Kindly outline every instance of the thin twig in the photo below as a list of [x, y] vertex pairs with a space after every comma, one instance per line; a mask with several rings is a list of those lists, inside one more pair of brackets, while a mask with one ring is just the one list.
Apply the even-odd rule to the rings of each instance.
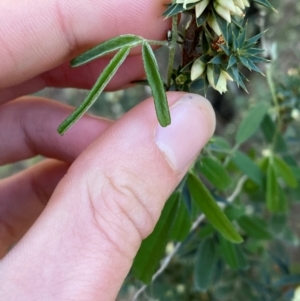
[[[177, 243], [171, 253], [168, 254], [163, 261], [160, 267], [152, 277], [152, 282], [155, 281], [158, 276], [162, 274], [169, 264], [172, 259], [175, 255], [182, 244], [180, 241], [179, 243]], [[205, 214], [201, 214], [198, 218], [193, 224], [190, 230], [190, 232], [193, 232], [205, 218]], [[140, 294], [144, 292], [147, 287], [147, 285], [143, 285], [136, 293], [133, 298], [132, 301], [136, 301]]]
[[227, 198], [227, 200], [229, 203], [233, 202], [235, 198], [239, 195], [243, 187], [243, 185], [248, 178], [246, 175], [243, 175], [238, 182], [236, 187], [232, 194]]

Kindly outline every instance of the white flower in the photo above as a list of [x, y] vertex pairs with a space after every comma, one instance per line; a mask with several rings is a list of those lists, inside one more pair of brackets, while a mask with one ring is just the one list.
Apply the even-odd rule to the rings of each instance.
[[216, 2], [224, 8], [230, 11], [235, 12], [235, 5], [233, 1], [234, 0], [215, 0], [215, 2]]
[[204, 64], [199, 58], [195, 60], [191, 68], [191, 80], [193, 81], [202, 75], [205, 70], [206, 66], [205, 62]]
[[243, 1], [244, 0], [233, 0], [235, 5], [236, 6], [243, 10], [245, 9], [245, 5]]
[[217, 35], [218, 36], [222, 35], [222, 33], [218, 24], [216, 20], [213, 15], [209, 15], [209, 16], [207, 20], [207, 21], [209, 25]]
[[211, 0], [204, 0], [200, 2], [201, 3], [196, 4], [195, 8], [196, 14], [197, 19], [203, 12], [208, 5], [210, 1]]
[[213, 65], [208, 65], [207, 68], [207, 78], [211, 86], [221, 94], [227, 91], [227, 76], [229, 76], [227, 72], [222, 70], [221, 70], [219, 78], [217, 83], [215, 86], [214, 79]]
[[300, 301], [300, 286], [299, 286], [295, 289], [294, 294], [292, 301]]
[[245, 15], [243, 11], [237, 6], [236, 7], [236, 11], [231, 14], [236, 15], [241, 17], [244, 17]]
[[231, 23], [231, 11], [225, 8], [219, 4], [217, 3], [219, 2], [213, 2], [213, 5], [217, 13], [224, 19], [229, 23]]

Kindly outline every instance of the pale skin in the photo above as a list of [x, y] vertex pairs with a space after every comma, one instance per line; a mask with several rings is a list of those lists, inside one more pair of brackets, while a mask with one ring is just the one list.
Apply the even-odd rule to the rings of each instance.
[[[7, 301], [60, 300], [109, 300], [114, 300], [130, 268], [134, 257], [142, 241], [153, 229], [166, 200], [182, 178], [200, 151], [214, 131], [215, 119], [210, 103], [199, 96], [168, 92], [168, 99], [171, 109], [172, 125], [166, 129], [159, 128], [151, 98], [146, 100], [115, 122], [86, 115], [61, 138], [55, 129], [73, 109], [52, 100], [25, 96], [49, 86], [90, 88], [107, 62], [106, 58], [77, 69], [70, 69], [68, 61], [77, 55], [100, 42], [118, 35], [130, 33], [153, 39], [165, 39], [170, 23], [161, 18], [165, 1], [115, 0], [106, 1], [92, 0], [1, 0], [0, 8], [0, 164], [5, 165], [40, 154], [46, 157], [44, 161], [18, 174], [0, 181], [0, 298]], [[143, 78], [144, 74], [139, 48], [126, 61], [108, 87], [111, 91], [125, 87], [133, 80]]]

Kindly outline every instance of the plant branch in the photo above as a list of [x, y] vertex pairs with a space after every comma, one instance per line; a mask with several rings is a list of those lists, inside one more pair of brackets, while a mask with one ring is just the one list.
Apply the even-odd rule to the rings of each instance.
[[171, 84], [171, 77], [173, 72], [174, 62], [175, 60], [176, 44], [178, 34], [177, 30], [178, 24], [178, 17], [177, 15], [172, 17], [172, 38], [170, 42], [169, 43], [169, 60], [168, 64], [167, 81], [167, 86], [168, 90]]

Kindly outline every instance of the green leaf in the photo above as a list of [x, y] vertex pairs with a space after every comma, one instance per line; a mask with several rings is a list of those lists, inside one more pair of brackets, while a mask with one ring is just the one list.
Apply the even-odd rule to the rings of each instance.
[[193, 199], [196, 203], [200, 209], [205, 215], [209, 222], [227, 239], [235, 243], [239, 243], [243, 241], [241, 237], [236, 231], [226, 216], [219, 207], [209, 191], [204, 185], [197, 177], [194, 173], [190, 173], [187, 180], [190, 193]]
[[75, 123], [93, 104], [98, 98], [108, 83], [115, 74], [120, 66], [124, 61], [128, 55], [130, 51], [131, 47], [128, 46], [123, 48], [113, 57], [109, 63], [105, 68], [99, 77], [97, 81], [81, 105], [65, 120], [62, 123], [58, 128], [58, 131], [61, 135], [65, 133], [71, 125]]
[[204, 224], [206, 225], [201, 226], [201, 227], [198, 233], [198, 236], [203, 239], [209, 236], [210, 236], [216, 232], [214, 228], [213, 228], [211, 224]]
[[245, 47], [251, 46], [256, 44], [257, 42], [262, 36], [266, 31], [264, 31], [256, 35], [245, 41], [243, 49]]
[[270, 9], [271, 9], [276, 12], [275, 8], [271, 5], [269, 1], [265, 0], [252, 0], [255, 2]]
[[232, 243], [225, 239], [221, 236], [219, 236], [220, 244], [220, 251], [224, 259], [229, 266], [233, 269], [244, 269], [248, 267], [248, 264], [242, 251], [240, 246]]
[[[241, 49], [243, 46], [245, 42], [246, 36], [246, 28], [242, 29], [239, 34], [237, 39], [238, 47]], [[248, 25], [246, 23], [245, 27]]]
[[178, 192], [173, 194], [166, 203], [161, 214], [160, 218], [155, 227], [153, 232], [143, 241], [139, 250], [135, 258], [133, 263], [132, 270], [135, 276], [140, 280], [146, 283], [150, 283], [155, 272], [164, 254], [165, 250], [173, 224], [178, 208], [178, 202], [180, 194]]
[[209, 238], [205, 238], [201, 243], [199, 247], [196, 255], [196, 259], [194, 267], [194, 276], [195, 286], [197, 290], [201, 291], [205, 291], [211, 286], [213, 278], [214, 271], [218, 258], [218, 254], [216, 246], [213, 240]]
[[200, 169], [203, 175], [217, 188], [221, 190], [225, 190], [226, 189], [230, 186], [232, 182], [230, 177], [223, 165], [217, 160], [209, 157], [203, 157], [200, 164]]
[[207, 36], [205, 31], [203, 30], [201, 34], [201, 38], [202, 52], [203, 54], [207, 54], [209, 52], [210, 48], [209, 38]]
[[183, 4], [178, 4], [172, 3], [174, 4], [171, 4], [163, 14], [166, 18], [174, 16], [184, 11], [185, 9], [183, 8]]
[[246, 116], [241, 122], [236, 135], [236, 142], [237, 144], [241, 144], [248, 140], [258, 129], [263, 119], [267, 112], [269, 107], [266, 103], [259, 103], [252, 108], [250, 110]]
[[272, 239], [272, 235], [269, 230], [268, 231], [267, 225], [264, 221], [256, 217], [252, 216], [247, 216], [245, 215], [238, 219], [238, 222], [240, 226], [247, 234], [255, 239], [260, 240], [267, 240]]
[[224, 210], [225, 213], [227, 217], [228, 217], [230, 221], [238, 219], [244, 215], [246, 214], [246, 208], [244, 206], [232, 205], [228, 205]]
[[281, 213], [286, 212], [287, 208], [287, 204], [286, 199], [281, 188], [278, 183], [272, 160], [268, 165], [267, 175], [266, 192], [267, 208], [272, 212], [277, 213]]
[[220, 67], [214, 64], [212, 64], [213, 70], [213, 77], [215, 86], [216, 86], [220, 77], [221, 71]]
[[239, 151], [236, 151], [231, 160], [241, 171], [257, 184], [262, 187], [263, 181], [263, 174], [260, 169], [248, 156], [243, 153]]
[[269, 115], [265, 115], [265, 116], [262, 123], [261, 124], [261, 128], [266, 139], [268, 143], [275, 145], [274, 150], [274, 151], [279, 152], [285, 152], [287, 151], [287, 147], [286, 143], [281, 134], [277, 131], [276, 130], [276, 126], [275, 124]]
[[177, 216], [173, 218], [175, 219], [173, 227], [171, 231], [170, 239], [172, 240], [179, 241], [183, 241], [187, 236], [188, 235], [191, 228], [191, 219], [186, 205], [181, 195], [179, 198], [179, 206]]
[[155, 56], [151, 47], [146, 41], [143, 45], [142, 51], [144, 66], [146, 73], [152, 92], [154, 100], [157, 117], [159, 122], [161, 126], [165, 127], [171, 123], [171, 119], [166, 94], [163, 83], [161, 77], [159, 73], [159, 68]]
[[205, 10], [196, 20], [197, 24], [197, 27], [200, 27], [201, 26], [207, 21], [209, 14], [208, 10]]
[[228, 30], [228, 25], [227, 21], [224, 20], [215, 10], [216, 9], [212, 9], [212, 12], [215, 19], [216, 20], [219, 27], [221, 31], [225, 41], [226, 41], [227, 45], [229, 44], [229, 39], [228, 32], [231, 30]]
[[231, 67], [237, 63], [237, 59], [235, 55], [233, 54], [231, 54], [229, 58], [228, 65], [227, 64], [227, 69], [231, 68]]
[[274, 156], [273, 159], [274, 169], [277, 176], [282, 178], [288, 186], [293, 187], [291, 188], [296, 188], [298, 184], [296, 179], [291, 169], [282, 159], [277, 156]]
[[133, 35], [121, 35], [117, 37], [106, 41], [87, 51], [82, 54], [71, 61], [71, 67], [77, 67], [85, 64], [107, 54], [118, 50], [125, 47], [129, 47], [131, 48], [135, 47], [139, 45], [144, 41], [141, 37]]

